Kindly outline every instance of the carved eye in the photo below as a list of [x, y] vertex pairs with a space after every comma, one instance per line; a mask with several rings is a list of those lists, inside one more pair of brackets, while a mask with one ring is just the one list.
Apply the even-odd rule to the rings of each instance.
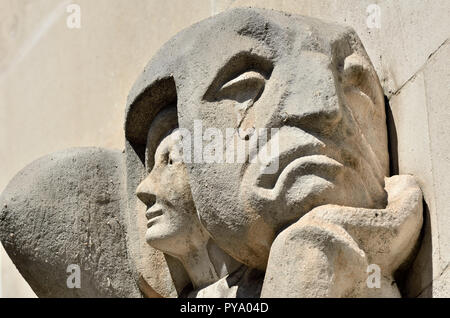
[[[232, 101], [232, 103], [223, 103], [222, 107], [232, 107], [235, 119], [234, 128], [242, 128], [245, 130], [253, 128], [255, 121], [255, 112], [252, 107], [261, 96], [264, 90], [266, 81], [271, 77], [274, 66], [271, 60], [265, 57], [254, 54], [250, 52], [240, 52], [231, 58], [218, 72], [203, 96], [203, 100], [212, 103], [226, 101]], [[232, 115], [231, 111], [225, 116]]]
[[215, 102], [223, 100], [232, 100], [241, 103], [251, 100], [256, 101], [260, 96], [263, 91], [266, 82], [271, 76], [274, 66], [271, 60], [266, 57], [249, 52], [240, 52], [233, 56], [220, 68], [203, 96], [204, 101]]
[[222, 86], [216, 94], [215, 99], [218, 100], [223, 100], [228, 99], [236, 101], [239, 103], [243, 103], [250, 100], [254, 102], [259, 98], [264, 88], [265, 84], [265, 78], [261, 73], [253, 71], [248, 71], [227, 82]]
[[218, 101], [225, 100], [232, 100], [234, 103], [234, 111], [236, 115], [236, 127], [240, 128], [250, 109], [259, 98], [264, 90], [266, 78], [261, 73], [253, 71], [247, 71], [227, 82], [221, 87], [215, 95], [214, 99]]
[[168, 151], [164, 153], [162, 157], [162, 160], [161, 160], [164, 165], [168, 165], [170, 164], [169, 162], [171, 161], [170, 154]]

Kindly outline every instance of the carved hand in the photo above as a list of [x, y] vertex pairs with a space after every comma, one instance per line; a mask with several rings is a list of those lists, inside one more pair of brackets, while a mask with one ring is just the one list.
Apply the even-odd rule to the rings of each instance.
[[[388, 194], [388, 203], [386, 209], [369, 209], [328, 205], [317, 207], [280, 233], [272, 245], [261, 297], [399, 297], [400, 293], [393, 280], [393, 275], [400, 265], [406, 261], [411, 254], [418, 239], [423, 220], [422, 209], [422, 192], [413, 177], [408, 175], [402, 175], [386, 178], [385, 188]], [[381, 288], [369, 288], [366, 282], [368, 275], [367, 270], [368, 264], [377, 264], [381, 270]]]

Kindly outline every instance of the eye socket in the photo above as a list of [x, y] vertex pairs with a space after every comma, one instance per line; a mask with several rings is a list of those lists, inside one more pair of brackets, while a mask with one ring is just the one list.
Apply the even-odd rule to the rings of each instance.
[[170, 158], [170, 154], [169, 152], [165, 152], [162, 157], [161, 162], [166, 165], [170, 164], [169, 163]]
[[[253, 49], [248, 51], [241, 51], [230, 57], [217, 72], [203, 96], [203, 100], [210, 102], [216, 102], [224, 99], [241, 100], [246, 97], [239, 93], [239, 91], [247, 91], [247, 95], [250, 95], [254, 99], [258, 98], [261, 94], [266, 80], [270, 79], [274, 66], [272, 59], [263, 55], [252, 53]], [[238, 85], [241, 89], [236, 89]], [[250, 98], [247, 96], [247, 100]]]
[[242, 103], [246, 101], [253, 100], [254, 103], [260, 96], [265, 87], [265, 83], [266, 79], [261, 73], [253, 71], [247, 71], [227, 82], [221, 87], [215, 95], [215, 100], [233, 100]]

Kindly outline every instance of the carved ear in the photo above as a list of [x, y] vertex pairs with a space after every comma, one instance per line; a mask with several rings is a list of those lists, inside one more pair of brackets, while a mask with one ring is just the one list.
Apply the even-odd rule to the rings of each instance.
[[342, 74], [342, 83], [346, 102], [353, 116], [361, 130], [363, 136], [370, 146], [378, 161], [380, 173], [384, 176], [388, 175], [389, 171], [389, 165], [387, 145], [387, 135], [384, 94], [374, 67], [366, 56], [358, 53], [355, 53], [345, 58]]
[[342, 80], [345, 88], [357, 88], [368, 97], [369, 97], [374, 104], [384, 103], [384, 95], [381, 86], [380, 86], [378, 77], [373, 67], [367, 58], [364, 57], [357, 53], [353, 53], [352, 55], [346, 57], [344, 63], [343, 75]]
[[[137, 275], [130, 265], [131, 261], [127, 252], [127, 229], [123, 217], [127, 199], [124, 179], [125, 174], [123, 153], [97, 148], [80, 148], [67, 150], [46, 156], [32, 163], [17, 174], [4, 191], [0, 199], [0, 238], [7, 252], [21, 273], [39, 297], [143, 297], [137, 285]], [[78, 265], [80, 270], [80, 288], [68, 288], [67, 281], [71, 272], [66, 272], [70, 264]]]

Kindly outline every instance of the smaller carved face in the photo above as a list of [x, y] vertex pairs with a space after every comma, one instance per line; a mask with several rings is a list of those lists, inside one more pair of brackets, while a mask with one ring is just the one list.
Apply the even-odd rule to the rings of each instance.
[[176, 257], [186, 255], [192, 247], [207, 241], [208, 236], [201, 226], [197, 216], [188, 181], [187, 171], [182, 159], [181, 147], [177, 132], [175, 131], [163, 139], [156, 150], [154, 166], [150, 173], [142, 182], [137, 189], [137, 197], [147, 205], [146, 217], [148, 218], [146, 240], [151, 246]]

